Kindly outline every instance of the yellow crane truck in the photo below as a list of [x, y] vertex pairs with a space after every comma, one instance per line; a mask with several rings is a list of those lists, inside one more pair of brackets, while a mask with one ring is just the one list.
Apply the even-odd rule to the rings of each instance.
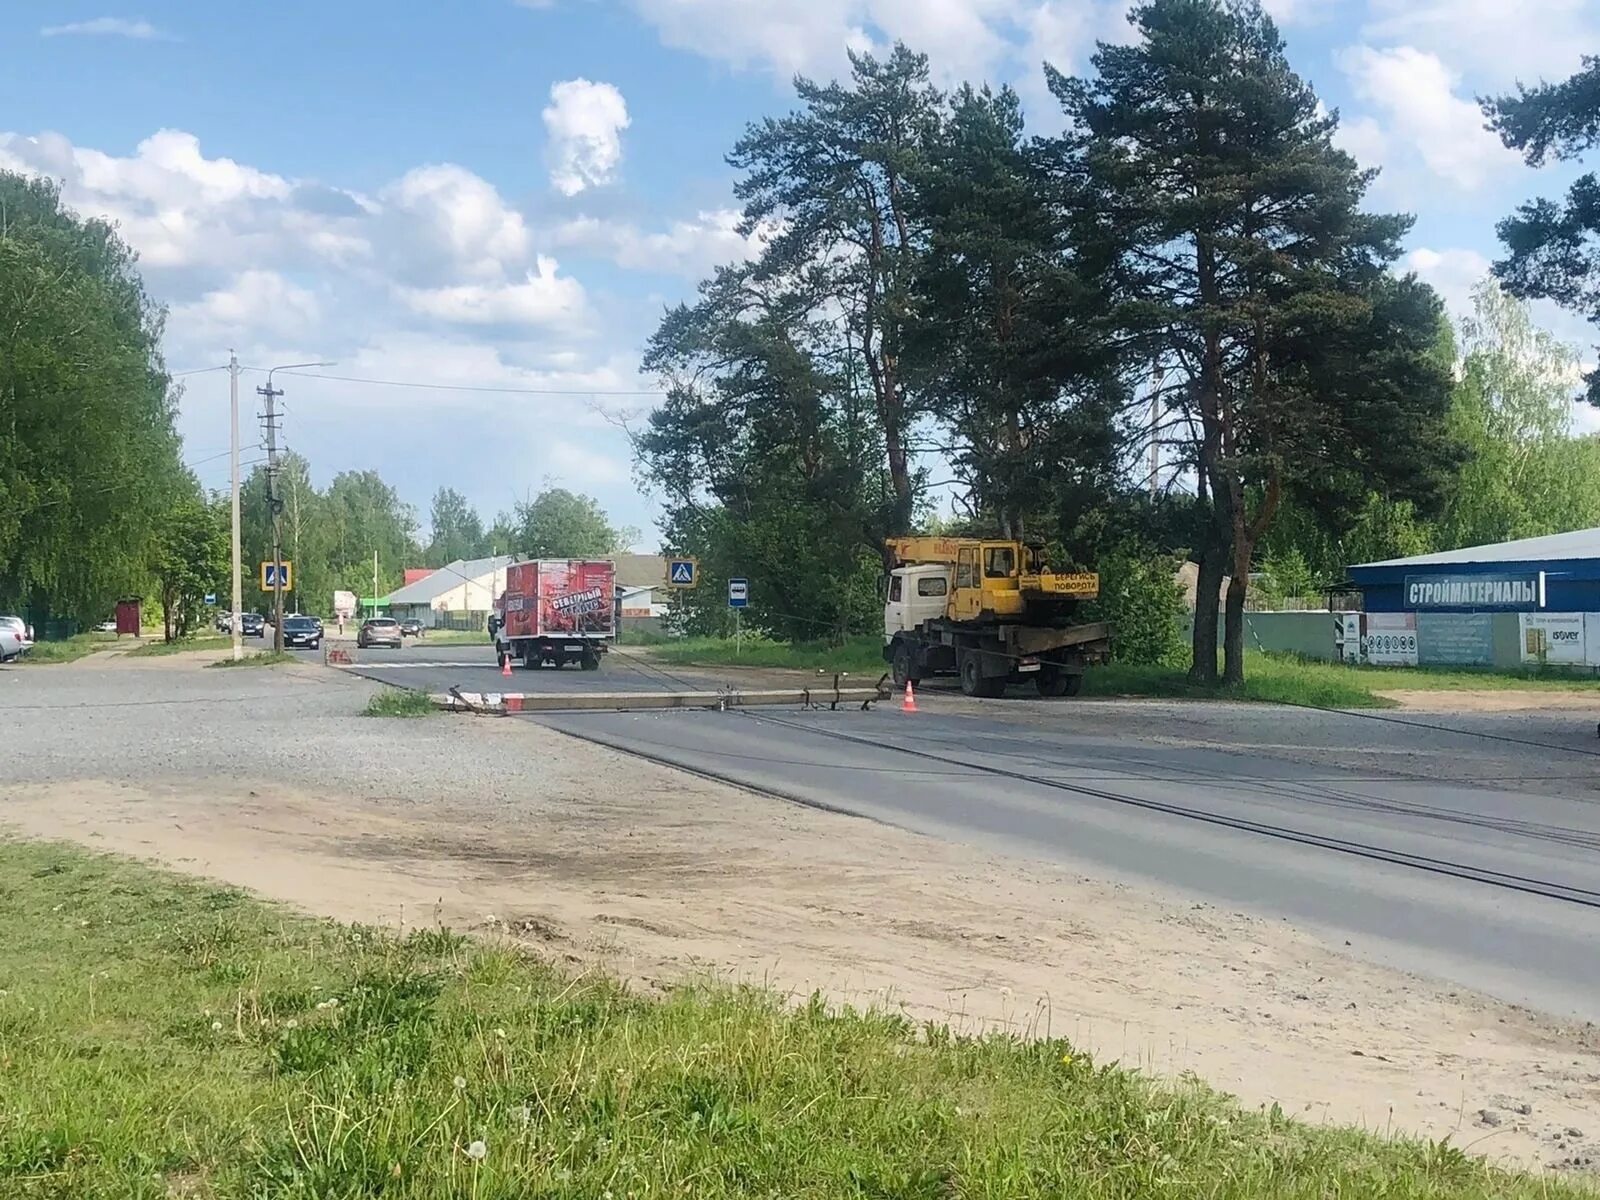
[[897, 687], [935, 676], [957, 675], [967, 696], [1000, 696], [1008, 684], [1032, 681], [1042, 696], [1077, 695], [1086, 667], [1107, 661], [1113, 632], [1108, 622], [1074, 623], [1080, 605], [1099, 596], [1099, 577], [1092, 573], [1055, 573], [1046, 562], [1042, 546], [1018, 541], [937, 537], [890, 538], [883, 653]]

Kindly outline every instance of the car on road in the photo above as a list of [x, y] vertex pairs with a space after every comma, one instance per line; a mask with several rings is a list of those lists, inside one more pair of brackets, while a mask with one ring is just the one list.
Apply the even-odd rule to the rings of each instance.
[[0, 662], [16, 659], [32, 647], [33, 642], [32, 629], [18, 616], [0, 616]]
[[419, 619], [412, 618], [400, 622], [400, 628], [402, 636], [422, 637], [425, 633], [425, 628]]
[[108, 620], [100, 623], [95, 627], [97, 632], [106, 633], [118, 633], [118, 628], [116, 620]]
[[266, 626], [265, 618], [261, 614], [253, 613], [245, 613], [240, 616], [240, 628], [243, 636], [264, 637]]
[[357, 641], [358, 648], [367, 648], [376, 646], [403, 647], [403, 638], [399, 621], [391, 617], [374, 617], [365, 621], [358, 632]]
[[322, 635], [320, 623], [313, 618], [298, 615], [285, 618], [282, 627], [283, 643], [285, 647], [319, 648]]

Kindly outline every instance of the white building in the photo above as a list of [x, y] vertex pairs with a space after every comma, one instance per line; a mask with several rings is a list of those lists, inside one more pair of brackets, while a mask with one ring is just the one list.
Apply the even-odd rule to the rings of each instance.
[[476, 560], [457, 560], [432, 572], [422, 579], [393, 591], [380, 602], [397, 620], [418, 619], [428, 628], [444, 625], [443, 613], [487, 614], [495, 601], [505, 590], [507, 566], [514, 560], [509, 555]]

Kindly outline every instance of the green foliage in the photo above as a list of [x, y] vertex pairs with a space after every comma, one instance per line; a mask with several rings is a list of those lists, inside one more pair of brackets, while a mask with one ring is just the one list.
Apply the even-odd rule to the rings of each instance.
[[481, 517], [455, 489], [442, 487], [436, 491], [432, 502], [430, 519], [431, 539], [425, 554], [425, 564], [436, 569], [457, 560], [471, 560], [489, 555], [489, 540], [483, 528]]
[[1095, 563], [1101, 579], [1100, 599], [1085, 607], [1084, 619], [1113, 622], [1113, 662], [1128, 664], [1175, 664], [1183, 654], [1184, 593], [1176, 578], [1177, 562], [1170, 556], [1146, 552], [1135, 548], [1116, 551], [1103, 556]]
[[1436, 492], [1454, 461], [1442, 430], [1449, 380], [1432, 353], [1442, 309], [1428, 288], [1386, 274], [1411, 219], [1365, 212], [1361, 202], [1372, 177], [1333, 143], [1338, 117], [1324, 112], [1311, 88], [1291, 70], [1277, 30], [1258, 4], [1200, 0], [1148, 0], [1130, 14], [1140, 38], [1133, 45], [1100, 44], [1091, 79], [1049, 78], [1070, 126], [1056, 145], [1057, 170], [1077, 219], [1080, 253], [1112, 296], [1111, 322], [1165, 372], [1160, 406], [1181, 461], [1197, 470], [1202, 488], [1201, 611], [1195, 627], [1193, 672], [1204, 683], [1216, 678], [1211, 582], [1231, 574], [1225, 678], [1237, 683], [1243, 672], [1242, 611], [1253, 552], [1286, 496], [1304, 491], [1319, 508], [1334, 498], [1353, 504], [1375, 486], [1399, 494]]
[[161, 519], [151, 567], [157, 579], [166, 640], [187, 639], [201, 625], [205, 596], [227, 578], [230, 550], [229, 507], [226, 501], [205, 501], [196, 482], [190, 493], [177, 498]]
[[1576, 352], [1533, 324], [1526, 306], [1500, 290], [1493, 281], [1484, 281], [1474, 293], [1475, 313], [1463, 326], [1461, 371], [1451, 414], [1452, 428], [1472, 453], [1437, 525], [1435, 539], [1441, 548], [1454, 548], [1600, 525], [1600, 440], [1572, 437], [1571, 400], [1579, 369]]
[[105, 221], [81, 219], [63, 206], [55, 183], [0, 172], [0, 610], [25, 612], [41, 630], [52, 616], [98, 622], [121, 595], [142, 593], [150, 579], [149, 566], [165, 514], [187, 487], [173, 424], [177, 396], [160, 357], [162, 313], [146, 294], [134, 266], [134, 255]]
[[[1509, 256], [1494, 265], [1497, 276], [1516, 297], [1546, 298], [1581, 312], [1600, 325], [1600, 181], [1592, 171], [1575, 179], [1562, 205], [1544, 198], [1526, 203], [1497, 227]], [[1575, 160], [1600, 143], [1600, 56], [1584, 56], [1582, 70], [1560, 83], [1543, 83], [1531, 89], [1519, 84], [1517, 95], [1483, 100], [1483, 110], [1507, 147], [1521, 151], [1531, 167], [1543, 165], [1548, 158]], [[1589, 402], [1600, 404], [1600, 371], [1589, 375]]]
[[385, 688], [371, 696], [363, 712], [365, 716], [382, 717], [415, 718], [431, 716], [441, 712], [434, 706], [427, 692], [405, 689]]
[[425, 928], [407, 937], [299, 917], [226, 888], [60, 847], [0, 844], [0, 923], [7, 931], [0, 1010], [7, 1098], [0, 1116], [0, 1192], [10, 1200], [162, 1200], [187, 1194], [224, 1200], [394, 1196], [415, 1200], [530, 1197], [803, 1196], [810, 1198], [1107, 1197], [1304, 1200], [1381, 1195], [1409, 1200], [1566, 1200], [1588, 1194], [1581, 1184], [1511, 1173], [1447, 1145], [1290, 1120], [1276, 1109], [1252, 1111], [1190, 1079], [1168, 1082], [1092, 1058], [1064, 1040], [921, 1027], [898, 1012], [834, 1010], [819, 996], [798, 1004], [756, 988], [681, 987], [656, 1000], [638, 996], [596, 971], [570, 976], [520, 952]]
[[514, 516], [515, 542], [512, 552], [535, 558], [598, 558], [625, 551], [634, 532], [615, 529], [595, 499], [560, 488], [553, 488], [542, 492], [530, 502], [518, 504]]
[[291, 653], [266, 650], [244, 655], [238, 659], [228, 657], [209, 664], [209, 667], [230, 669], [235, 668], [249, 668], [272, 667], [297, 662], [296, 656]]

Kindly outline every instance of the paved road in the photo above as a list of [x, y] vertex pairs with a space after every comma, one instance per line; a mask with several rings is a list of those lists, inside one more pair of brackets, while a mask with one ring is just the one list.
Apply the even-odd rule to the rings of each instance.
[[[1377, 960], [1427, 972], [1519, 1002], [1600, 1022], [1600, 751], [1591, 714], [1550, 712], [1490, 717], [1370, 717], [1258, 706], [965, 700], [931, 695], [916, 717], [885, 706], [869, 713], [780, 711], [550, 714], [527, 718], [617, 747], [791, 797], [945, 838], [1054, 861], [1186, 897], [1294, 922]], [[488, 648], [423, 646], [364, 653], [356, 670], [373, 678], [430, 690], [507, 691]], [[624, 654], [611, 657], [601, 672], [517, 671], [517, 690], [659, 690], [712, 682], [714, 673], [661, 670]]]
[[[1055, 861], [1232, 908], [1292, 920], [1376, 960], [1426, 972], [1538, 1008], [1600, 1022], [1600, 807], [1592, 761], [1557, 784], [1571, 795], [1536, 794], [1505, 783], [1448, 783], [1192, 744], [1118, 734], [1103, 712], [1086, 724], [1109, 726], [1086, 733], [1030, 714], [989, 716], [928, 711], [911, 718], [893, 712], [706, 712], [555, 714], [531, 719], [624, 749], [932, 835]], [[1460, 735], [1363, 722], [1350, 736], [1367, 744], [1394, 743], [1447, 755], [1461, 753]], [[1325, 725], [1355, 724], [1361, 718], [1316, 713]]]
[[576, 667], [531, 669], [516, 665], [512, 680], [503, 679], [491, 646], [431, 643], [424, 640], [407, 642], [401, 650], [375, 648], [362, 651], [351, 649], [354, 673], [399, 686], [440, 693], [454, 686], [466, 692], [500, 692], [514, 690], [531, 692], [683, 690], [684, 685], [626, 653], [607, 655], [599, 672], [585, 672]]

